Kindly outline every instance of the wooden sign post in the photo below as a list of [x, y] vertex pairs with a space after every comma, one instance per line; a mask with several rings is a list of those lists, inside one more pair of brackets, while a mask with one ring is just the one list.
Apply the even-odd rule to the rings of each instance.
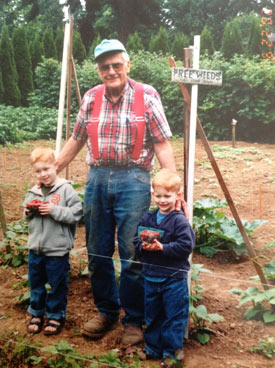
[[[264, 289], [268, 290], [270, 285], [268, 284], [262, 269], [257, 259], [257, 255], [254, 249], [251, 244], [245, 229], [241, 220], [229, 191], [223, 178], [216, 161], [201, 124], [197, 116], [196, 117], [195, 129], [196, 127], [197, 129], [213, 169], [215, 173], [229, 206], [240, 232], [242, 236], [248, 252], [250, 258], [258, 274]], [[186, 104], [192, 115], [192, 108], [193, 104], [191, 99], [194, 97], [193, 93], [190, 100], [189, 92], [183, 83], [177, 82], [180, 88]], [[176, 67], [174, 59], [170, 57], [169, 61], [172, 68]], [[194, 171], [194, 157], [189, 159], [189, 164], [192, 160], [193, 169]], [[189, 203], [190, 208], [192, 205], [191, 212], [193, 215], [193, 204], [194, 203]], [[193, 185], [193, 177], [190, 183], [190, 186]], [[191, 198], [187, 200], [190, 202]], [[198, 69], [196, 66], [194, 69]], [[189, 136], [191, 137], [191, 131]], [[192, 202], [193, 202], [193, 195], [192, 197]], [[188, 179], [190, 181], [190, 176]], [[191, 123], [192, 126], [192, 120]], [[191, 147], [191, 141], [190, 144]]]
[[217, 86], [222, 85], [222, 72], [214, 70], [199, 70], [200, 46], [200, 36], [198, 35], [194, 37], [193, 56], [193, 68], [189, 68], [172, 66], [172, 70], [171, 81], [179, 83], [188, 83], [192, 85], [191, 90], [191, 98], [190, 121], [188, 149], [188, 157], [187, 190], [187, 196], [186, 194], [189, 216], [189, 221], [192, 226], [193, 222], [193, 199], [194, 177], [195, 144], [196, 138], [197, 105], [198, 97], [198, 85], [203, 84]]

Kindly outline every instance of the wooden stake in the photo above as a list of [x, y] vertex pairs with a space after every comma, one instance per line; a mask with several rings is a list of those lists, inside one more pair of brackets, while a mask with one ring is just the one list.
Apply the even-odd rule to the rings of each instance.
[[3, 234], [4, 238], [7, 231], [6, 219], [5, 217], [4, 208], [2, 203], [2, 199], [1, 190], [0, 193], [0, 221], [2, 229]]
[[[232, 198], [225, 183], [216, 161], [201, 124], [197, 116], [197, 127], [200, 137], [205, 149], [213, 169], [216, 175], [232, 213], [239, 229], [246, 245], [250, 258], [258, 274], [264, 289], [268, 291], [269, 287], [264, 274], [260, 266], [257, 261], [257, 255], [249, 240], [248, 236], [244, 227], [242, 223]], [[190, 100], [190, 96], [184, 84], [182, 83], [178, 83], [183, 95], [185, 102], [191, 108]], [[173, 58], [169, 58], [170, 65], [174, 67], [176, 66], [175, 62]]]
[[[184, 199], [187, 203], [188, 199], [187, 191], [188, 175], [188, 171], [189, 151], [189, 146], [190, 124], [190, 112], [188, 106], [187, 107], [185, 103], [184, 106]], [[184, 67], [189, 68], [191, 67], [192, 57], [192, 49], [186, 48], [184, 50]]]
[[235, 148], [236, 146], [236, 128], [237, 120], [233, 119], [232, 120], [232, 124], [231, 122], [232, 128], [232, 147]]
[[[68, 75], [67, 82], [67, 109], [66, 130], [66, 141], [69, 139], [70, 135], [70, 126], [71, 118], [70, 120], [71, 110], [71, 93], [72, 73], [72, 47], [73, 27], [73, 19], [74, 18], [70, 17], [70, 28], [69, 41], [68, 48], [67, 63]], [[68, 179], [69, 177], [69, 165], [66, 166], [65, 174], [65, 178]]]
[[74, 81], [75, 86], [78, 103], [79, 108], [81, 105], [81, 96], [78, 82], [77, 77], [75, 65], [75, 63], [72, 55], [71, 59], [72, 63], [72, 69]]
[[69, 40], [70, 24], [66, 23], [65, 27], [64, 38], [63, 50], [62, 63], [61, 77], [60, 84], [59, 107], [58, 112], [58, 123], [57, 127], [56, 146], [56, 155], [57, 157], [61, 150], [62, 133], [63, 123], [64, 114], [65, 96], [66, 87], [67, 67], [67, 62], [68, 46]]

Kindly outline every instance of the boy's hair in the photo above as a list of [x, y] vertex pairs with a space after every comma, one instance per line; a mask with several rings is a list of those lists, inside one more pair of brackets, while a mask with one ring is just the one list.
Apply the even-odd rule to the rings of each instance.
[[39, 146], [32, 151], [31, 156], [31, 163], [32, 165], [39, 161], [55, 163], [56, 159], [55, 158], [55, 154], [54, 150], [49, 147], [43, 146]]
[[166, 190], [174, 192], [179, 193], [181, 189], [181, 179], [178, 174], [173, 171], [169, 169], [161, 169], [154, 177], [152, 181], [152, 184], [153, 190], [156, 186], [160, 186], [166, 189]]

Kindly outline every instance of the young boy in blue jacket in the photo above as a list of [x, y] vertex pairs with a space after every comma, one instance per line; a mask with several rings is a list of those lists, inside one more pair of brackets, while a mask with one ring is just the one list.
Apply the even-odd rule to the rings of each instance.
[[[66, 313], [68, 287], [69, 253], [73, 246], [76, 223], [82, 218], [82, 205], [81, 200], [69, 182], [57, 176], [55, 156], [53, 150], [48, 147], [38, 147], [31, 154], [31, 162], [35, 176], [39, 184], [28, 190], [24, 203], [24, 219], [29, 221], [29, 231], [28, 246], [29, 250], [28, 263], [28, 276], [31, 294], [28, 311], [32, 316], [27, 328], [29, 333], [37, 334], [43, 329], [44, 314], [48, 320], [44, 329], [45, 335], [55, 335], [60, 332], [64, 324]], [[46, 282], [52, 288], [47, 293]]]
[[162, 169], [153, 179], [152, 184], [154, 201], [158, 208], [145, 214], [140, 221], [134, 243], [138, 257], [143, 264], [145, 321], [146, 327], [144, 335], [145, 341], [145, 351], [148, 358], [155, 359], [162, 358], [161, 367], [169, 367], [168, 361], [172, 359], [180, 361], [183, 356], [183, 340], [188, 319], [189, 309], [189, 297], [187, 277], [190, 266], [188, 259], [195, 243], [195, 235], [190, 225], [182, 212], [175, 211], [176, 200], [180, 198], [181, 180], [176, 173], [167, 169]]

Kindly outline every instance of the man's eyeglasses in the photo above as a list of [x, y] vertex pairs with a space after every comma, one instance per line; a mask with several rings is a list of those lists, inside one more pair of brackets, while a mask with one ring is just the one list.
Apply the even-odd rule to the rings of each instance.
[[116, 72], [121, 71], [124, 64], [125, 63], [114, 63], [112, 64], [107, 64], [99, 65], [99, 70], [103, 72], [107, 72], [111, 68]]

